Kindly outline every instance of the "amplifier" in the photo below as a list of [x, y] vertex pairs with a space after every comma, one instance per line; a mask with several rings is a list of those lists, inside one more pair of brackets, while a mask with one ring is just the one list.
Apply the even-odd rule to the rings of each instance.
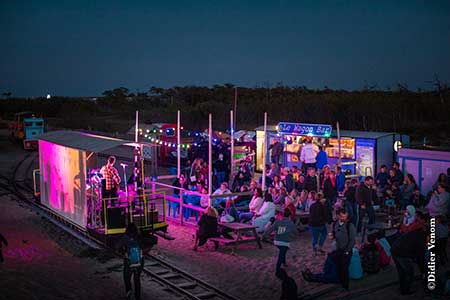
[[108, 229], [112, 229], [125, 228], [126, 226], [126, 208], [124, 207], [111, 207], [113, 208], [108, 208], [107, 213], [107, 227]]

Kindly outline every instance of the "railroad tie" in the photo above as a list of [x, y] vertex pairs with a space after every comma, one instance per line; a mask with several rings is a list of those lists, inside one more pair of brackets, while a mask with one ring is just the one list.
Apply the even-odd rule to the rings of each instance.
[[167, 279], [171, 279], [181, 277], [181, 275], [176, 273], [167, 273], [169, 274], [165, 274], [161, 276], [162, 278]]
[[158, 270], [154, 272], [156, 275], [161, 275], [169, 273], [169, 270], [165, 269], [160, 269], [162, 270]]
[[202, 293], [194, 295], [198, 298], [201, 299], [208, 299], [216, 297], [218, 295], [214, 292], [209, 291]]
[[178, 287], [184, 289], [192, 289], [196, 287], [197, 285], [196, 283], [191, 281], [192, 282], [187, 282], [179, 284], [177, 284]]

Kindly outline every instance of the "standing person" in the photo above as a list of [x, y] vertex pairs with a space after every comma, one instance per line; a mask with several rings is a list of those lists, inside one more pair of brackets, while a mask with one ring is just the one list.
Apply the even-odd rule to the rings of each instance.
[[131, 278], [133, 275], [134, 285], [134, 296], [137, 300], [141, 299], [141, 286], [140, 277], [142, 270], [144, 266], [144, 259], [142, 253], [142, 243], [137, 226], [133, 223], [129, 223], [126, 229], [124, 238], [121, 242], [121, 250], [125, 253], [124, 260], [123, 278], [127, 295], [127, 299], [132, 299], [131, 296], [133, 294], [131, 282]]
[[318, 191], [319, 186], [318, 182], [318, 178], [316, 175], [315, 169], [311, 167], [312, 168], [308, 168], [307, 175], [304, 182], [304, 189], [308, 191]]
[[358, 208], [356, 198], [356, 190], [358, 186], [358, 180], [354, 178], [352, 178], [348, 184], [348, 186], [345, 190], [344, 193], [344, 197], [345, 197], [347, 202], [351, 208], [351, 213], [349, 212], [351, 215], [350, 221], [355, 227], [357, 226], [358, 212]]
[[411, 288], [414, 277], [414, 270], [413, 263], [417, 263], [422, 274], [425, 274], [425, 261], [426, 243], [427, 235], [426, 231], [422, 229], [414, 230], [401, 235], [393, 242], [391, 250], [392, 256], [396, 266], [400, 284], [400, 290], [402, 295], [409, 295], [415, 293]]
[[273, 224], [266, 229], [263, 235], [263, 238], [267, 239], [272, 232], [275, 231], [274, 245], [278, 247], [279, 251], [276, 267], [277, 273], [280, 269], [282, 264], [286, 267], [286, 254], [290, 246], [290, 241], [294, 234], [296, 229], [294, 223], [290, 220], [291, 213], [289, 209], [284, 210], [283, 218], [275, 221]]
[[282, 282], [282, 293], [280, 299], [281, 300], [296, 300], [298, 299], [297, 290], [297, 285], [294, 279], [288, 276], [287, 272], [282, 268], [281, 268], [277, 271], [276, 275]]
[[340, 166], [336, 166], [336, 180], [337, 190], [339, 193], [344, 191], [345, 183], [346, 179], [345, 175], [342, 171], [342, 169]]
[[375, 179], [375, 181], [377, 188], [378, 195], [381, 196], [383, 195], [386, 189], [388, 183], [389, 175], [387, 172], [387, 167], [386, 165], [382, 165], [380, 168], [380, 170], [377, 175]]
[[[114, 166], [116, 159], [114, 156], [109, 156], [107, 160], [107, 164], [102, 167], [100, 171], [102, 175], [103, 179], [102, 183], [103, 187], [102, 192], [102, 196], [104, 199], [109, 198], [109, 199], [113, 198], [117, 198], [117, 194], [121, 180], [119, 174], [117, 170]], [[114, 206], [114, 200], [111, 200], [111, 205]]]
[[328, 222], [330, 225], [332, 222], [332, 208], [337, 198], [337, 187], [335, 173], [334, 171], [330, 171], [328, 178], [325, 179], [324, 184], [323, 192], [326, 199], [327, 216]]
[[347, 211], [343, 208], [339, 208], [336, 213], [337, 215], [337, 221], [333, 224], [332, 231], [329, 235], [330, 239], [335, 241], [335, 247], [336, 249], [333, 254], [334, 259], [336, 266], [338, 276], [343, 288], [347, 290], [349, 289], [349, 266], [352, 255], [353, 248], [355, 244], [356, 231], [354, 225], [348, 221], [348, 216]]
[[216, 174], [217, 180], [217, 184], [222, 184], [220, 183], [225, 182], [225, 177], [227, 169], [228, 164], [224, 161], [223, 157], [224, 158], [223, 154], [219, 154], [218, 159], [214, 164], [215, 176]]
[[288, 193], [290, 193], [295, 187], [295, 183], [293, 175], [290, 169], [288, 168], [285, 169], [287, 173], [284, 180], [285, 182], [285, 186]]
[[373, 183], [373, 177], [367, 176], [364, 180], [358, 187], [356, 190], [356, 200], [359, 206], [359, 217], [357, 229], [358, 233], [361, 232], [363, 218], [367, 213], [369, 220], [368, 224], [371, 224], [375, 223], [375, 214], [373, 206], [374, 202], [376, 198], [376, 193], [372, 187]]
[[312, 139], [308, 139], [306, 146], [305, 144], [301, 149], [300, 160], [303, 164], [302, 166], [306, 171], [308, 168], [312, 168], [316, 169], [316, 158], [317, 154], [319, 151], [318, 147], [314, 144], [312, 143]]
[[319, 150], [317, 154], [315, 160], [316, 158], [316, 165], [317, 169], [321, 170], [324, 166], [328, 164], [328, 160], [327, 153], [324, 151], [322, 146], [318, 146], [318, 150]]
[[[312, 233], [312, 244], [314, 255], [317, 255], [317, 252], [320, 252], [321, 254], [325, 254], [325, 252], [322, 248], [326, 239], [327, 234], [327, 230], [326, 225], [328, 217], [327, 216], [327, 211], [325, 206], [323, 202], [317, 197], [315, 197], [314, 202], [310, 208], [310, 213], [309, 222], [311, 227]], [[319, 246], [317, 249], [317, 243]]]
[[284, 148], [283, 144], [278, 141], [280, 140], [276, 139], [275, 138], [273, 145], [272, 143], [269, 147], [269, 150], [271, 150], [271, 162], [276, 164], [278, 166], [280, 163], [280, 156], [282, 155]]
[[8, 245], [8, 243], [5, 237], [0, 233], [0, 263], [3, 263], [4, 261], [3, 255], [2, 252], [2, 245], [5, 245], [6, 248]]
[[[208, 206], [205, 211], [205, 212], [201, 217], [198, 223], [198, 229], [196, 233], [195, 242], [193, 250], [197, 252], [198, 246], [204, 245], [210, 237], [216, 237], [219, 235], [218, 230], [218, 214], [215, 208]], [[218, 248], [218, 242], [214, 241], [216, 249]]]
[[[175, 180], [173, 184], [174, 187], [176, 187], [187, 190], [188, 189], [188, 185], [184, 175], [180, 175], [180, 177], [176, 179]], [[176, 214], [180, 205], [179, 203], [172, 201], [169, 203], [168, 210], [168, 214], [170, 217], [170, 211], [172, 208], [173, 212], [173, 218], [176, 218]], [[173, 190], [174, 197], [180, 199], [180, 194], [184, 191], [179, 189], [175, 188]]]

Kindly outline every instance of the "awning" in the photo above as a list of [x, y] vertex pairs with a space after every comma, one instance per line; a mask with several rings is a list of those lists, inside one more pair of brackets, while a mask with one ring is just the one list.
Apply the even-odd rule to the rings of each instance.
[[134, 142], [110, 137], [96, 135], [82, 132], [72, 131], [54, 131], [45, 133], [39, 136], [38, 139], [46, 141], [63, 146], [92, 152], [100, 152], [120, 146], [129, 144]]

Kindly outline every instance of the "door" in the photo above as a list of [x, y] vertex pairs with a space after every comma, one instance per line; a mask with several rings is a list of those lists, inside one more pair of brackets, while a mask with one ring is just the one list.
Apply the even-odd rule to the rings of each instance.
[[437, 180], [440, 173], [446, 174], [447, 170], [450, 166], [450, 162], [440, 161], [422, 160], [422, 181], [421, 190], [423, 194], [427, 194], [428, 192], [432, 190], [432, 186]]

